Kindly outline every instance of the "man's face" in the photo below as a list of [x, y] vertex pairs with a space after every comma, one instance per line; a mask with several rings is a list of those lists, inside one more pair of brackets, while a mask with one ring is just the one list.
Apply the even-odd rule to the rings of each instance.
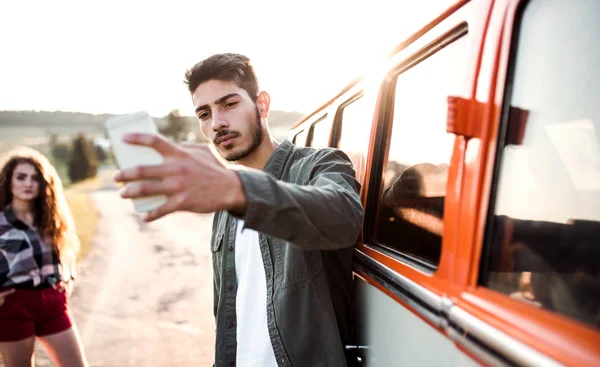
[[232, 82], [216, 80], [211, 80], [199, 85], [193, 93], [192, 98], [196, 110], [196, 114], [201, 124], [202, 131], [213, 143], [222, 156], [229, 161], [235, 161], [245, 158], [259, 146], [264, 136], [261, 123], [261, 117], [256, 104], [252, 100], [246, 91]]

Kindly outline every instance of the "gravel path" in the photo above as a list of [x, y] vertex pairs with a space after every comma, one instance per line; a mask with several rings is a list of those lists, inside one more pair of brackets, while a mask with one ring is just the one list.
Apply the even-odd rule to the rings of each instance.
[[[187, 213], [177, 213], [149, 224], [143, 224], [130, 201], [121, 199], [108, 173], [104, 171], [105, 187], [92, 193], [93, 200], [100, 214], [99, 227], [91, 252], [80, 265], [79, 276], [71, 301], [72, 312], [81, 334], [90, 366], [212, 366], [214, 353], [214, 321], [212, 307], [212, 269], [209, 246], [212, 215], [198, 215]], [[38, 345], [36, 366], [54, 366]]]

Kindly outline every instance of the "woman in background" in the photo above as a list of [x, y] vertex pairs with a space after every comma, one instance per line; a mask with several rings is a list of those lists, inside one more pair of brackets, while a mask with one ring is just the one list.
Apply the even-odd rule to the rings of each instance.
[[8, 153], [1, 163], [0, 178], [0, 352], [7, 367], [34, 366], [34, 343], [37, 338], [57, 366], [88, 366], [77, 329], [68, 311], [68, 302], [74, 277], [74, 266], [79, 245], [70, 211], [64, 196], [61, 182], [55, 169], [41, 153], [33, 149], [22, 147]]

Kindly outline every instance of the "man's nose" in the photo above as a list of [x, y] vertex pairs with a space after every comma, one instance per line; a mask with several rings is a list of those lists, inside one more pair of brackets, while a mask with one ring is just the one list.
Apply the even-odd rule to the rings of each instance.
[[213, 121], [212, 125], [213, 131], [217, 132], [218, 131], [223, 129], [227, 129], [229, 126], [229, 124], [222, 114], [218, 113], [214, 113], [213, 116]]

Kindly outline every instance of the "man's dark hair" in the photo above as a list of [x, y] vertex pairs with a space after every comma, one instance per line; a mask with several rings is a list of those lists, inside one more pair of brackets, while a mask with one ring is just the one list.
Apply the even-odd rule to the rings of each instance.
[[239, 87], [245, 90], [255, 103], [259, 92], [259, 83], [249, 58], [243, 55], [231, 53], [225, 53], [223, 54], [217, 54], [201, 61], [195, 65], [185, 73], [185, 82], [188, 86], [190, 93], [193, 93], [200, 84], [212, 80], [216, 80], [233, 82]]

